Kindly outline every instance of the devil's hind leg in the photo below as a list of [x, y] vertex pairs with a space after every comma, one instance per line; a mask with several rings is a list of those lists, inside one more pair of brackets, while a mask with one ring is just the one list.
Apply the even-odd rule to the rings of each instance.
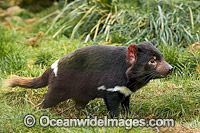
[[59, 89], [54, 89], [53, 91], [53, 89], [49, 87], [47, 94], [46, 94], [41, 106], [43, 107], [41, 108], [49, 108], [54, 106], [67, 99], [68, 98], [63, 96], [67, 96], [62, 93], [58, 91], [57, 90]]

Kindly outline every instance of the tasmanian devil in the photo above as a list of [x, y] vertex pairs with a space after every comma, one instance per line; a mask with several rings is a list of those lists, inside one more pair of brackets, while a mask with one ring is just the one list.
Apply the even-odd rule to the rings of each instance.
[[49, 67], [40, 77], [34, 78], [23, 78], [16, 76], [12, 76], [8, 81], [10, 87], [20, 86], [26, 88], [39, 88], [44, 87], [48, 85], [48, 91], [42, 103], [42, 108], [48, 108], [54, 106], [63, 101], [69, 99], [73, 99], [76, 104], [75, 106], [79, 111], [84, 108], [89, 101], [98, 97], [103, 98], [105, 101], [108, 110], [111, 116], [119, 116], [119, 109], [120, 103], [125, 111], [129, 108], [130, 95], [134, 92], [148, 83], [151, 79], [162, 78], [167, 76], [174, 68], [164, 60], [163, 55], [159, 51], [154, 45], [154, 41], [151, 42], [144, 42], [137, 45], [132, 44], [128, 47], [120, 46], [109, 46], [99, 45], [89, 46], [75, 50], [75, 51], [68, 54], [58, 60]]

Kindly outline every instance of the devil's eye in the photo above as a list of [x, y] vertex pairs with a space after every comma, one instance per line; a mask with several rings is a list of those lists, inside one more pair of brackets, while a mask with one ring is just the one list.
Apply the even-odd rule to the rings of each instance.
[[149, 59], [149, 64], [152, 65], [156, 65], [157, 63], [155, 59], [151, 59], [150, 61]]
[[150, 60], [150, 61], [152, 64], [155, 63], [155, 60]]

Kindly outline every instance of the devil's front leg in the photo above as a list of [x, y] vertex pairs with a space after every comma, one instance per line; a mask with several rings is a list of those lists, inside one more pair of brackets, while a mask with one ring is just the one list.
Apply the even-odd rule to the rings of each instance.
[[119, 115], [119, 106], [123, 98], [123, 95], [118, 92], [108, 92], [104, 98], [106, 105], [110, 115], [113, 119], [113, 117], [118, 117]]
[[131, 96], [126, 96], [121, 103], [122, 108], [126, 115], [128, 115], [129, 111], [130, 97]]

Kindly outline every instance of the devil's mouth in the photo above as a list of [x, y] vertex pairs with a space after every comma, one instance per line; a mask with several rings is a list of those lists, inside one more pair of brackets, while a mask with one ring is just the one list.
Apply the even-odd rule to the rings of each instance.
[[153, 78], [154, 79], [159, 78], [163, 78], [168, 77], [166, 76], [170, 73], [163, 73], [165, 74], [161, 73], [157, 73]]
[[159, 77], [157, 78], [164, 78], [169, 74], [159, 74], [155, 76]]

